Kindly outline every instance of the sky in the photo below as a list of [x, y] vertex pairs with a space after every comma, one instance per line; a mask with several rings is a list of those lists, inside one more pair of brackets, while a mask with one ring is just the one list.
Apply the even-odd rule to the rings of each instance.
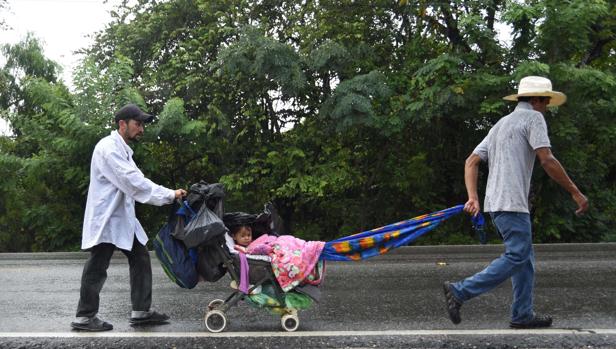
[[109, 11], [122, 1], [120, 0], [8, 0], [8, 9], [2, 13], [10, 29], [6, 32], [2, 32], [0, 43], [16, 43], [24, 39], [28, 32], [32, 32], [36, 37], [42, 40], [45, 53], [47, 57], [61, 64], [64, 69], [63, 77], [67, 85], [71, 83], [71, 75], [73, 68], [77, 65], [79, 57], [73, 52], [92, 43], [92, 35], [102, 29], [111, 19]]
[[[0, 44], [8, 43], [13, 44], [17, 43], [25, 38], [29, 31], [42, 41], [46, 57], [51, 59], [60, 64], [63, 68], [62, 78], [68, 87], [72, 86], [72, 72], [79, 62], [80, 56], [75, 54], [74, 51], [89, 46], [93, 41], [93, 34], [102, 29], [111, 19], [109, 11], [115, 8], [122, 0], [8, 0], [8, 9], [3, 10], [0, 15], [6, 20], [9, 30], [0, 32]], [[7, 133], [7, 127], [5, 121], [0, 118], [0, 134]]]

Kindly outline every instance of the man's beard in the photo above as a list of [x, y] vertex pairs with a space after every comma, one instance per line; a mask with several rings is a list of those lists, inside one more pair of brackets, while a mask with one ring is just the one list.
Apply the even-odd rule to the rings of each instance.
[[140, 140], [142, 136], [141, 134], [137, 134], [132, 137], [128, 137], [129, 141], [136, 143], [138, 143]]
[[143, 134], [138, 133], [132, 136], [132, 137], [128, 135], [128, 130], [125, 130], [124, 135], [125, 139], [126, 139], [131, 142], [138, 143]]

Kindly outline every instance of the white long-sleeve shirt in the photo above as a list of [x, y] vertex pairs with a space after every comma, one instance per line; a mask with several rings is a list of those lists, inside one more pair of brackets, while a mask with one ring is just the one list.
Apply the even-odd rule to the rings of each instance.
[[135, 236], [144, 247], [148, 240], [146, 233], [135, 215], [135, 201], [160, 206], [173, 202], [175, 195], [175, 191], [153, 183], [138, 168], [132, 158], [133, 151], [125, 142], [117, 131], [112, 131], [110, 135], [100, 140], [95, 147], [91, 161], [90, 182], [84, 218], [82, 242], [82, 249], [87, 249], [102, 243], [111, 243], [121, 249], [131, 250]]

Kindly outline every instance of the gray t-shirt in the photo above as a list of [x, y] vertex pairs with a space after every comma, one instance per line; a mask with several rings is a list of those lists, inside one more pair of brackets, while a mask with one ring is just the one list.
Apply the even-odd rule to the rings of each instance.
[[491, 212], [504, 211], [529, 213], [528, 198], [532, 173], [536, 155], [535, 150], [539, 148], [550, 147], [550, 143], [545, 120], [542, 114], [534, 110], [530, 104], [525, 102], [519, 102], [514, 111], [501, 119], [495, 124], [484, 139], [475, 149], [473, 153], [478, 155], [483, 161], [487, 161], [489, 170], [484, 207], [484, 212]]

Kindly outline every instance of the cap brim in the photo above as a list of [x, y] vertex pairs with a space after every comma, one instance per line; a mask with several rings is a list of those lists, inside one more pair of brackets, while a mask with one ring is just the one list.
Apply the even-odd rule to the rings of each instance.
[[154, 118], [154, 116], [149, 114], [144, 113], [138, 116], [133, 119], [138, 120], [147, 123], [152, 122]]
[[557, 91], [547, 91], [543, 92], [532, 92], [519, 94], [515, 94], [503, 97], [504, 100], [513, 101], [517, 101], [519, 97], [530, 97], [534, 96], [541, 97], [550, 97], [550, 102], [547, 106], [559, 106], [565, 103], [567, 98], [565, 94]]

